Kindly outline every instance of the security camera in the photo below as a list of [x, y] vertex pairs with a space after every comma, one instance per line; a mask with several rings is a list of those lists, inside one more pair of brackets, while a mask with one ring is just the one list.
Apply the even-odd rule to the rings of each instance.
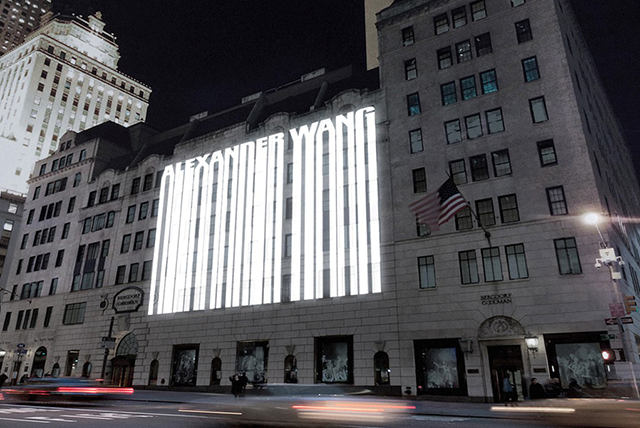
[[600, 262], [596, 262], [595, 264], [595, 268], [598, 269], [599, 269], [603, 266], [602, 265]]

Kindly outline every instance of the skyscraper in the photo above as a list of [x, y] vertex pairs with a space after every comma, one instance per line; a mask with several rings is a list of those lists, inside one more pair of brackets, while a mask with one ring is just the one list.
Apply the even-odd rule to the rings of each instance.
[[[105, 24], [99, 12], [86, 19], [76, 16], [45, 16], [42, 26], [29, 35], [23, 43], [0, 58], [0, 147], [4, 153], [13, 153], [0, 174], [0, 187], [26, 193], [28, 181], [35, 161], [52, 153], [58, 148], [59, 137], [67, 130], [82, 130], [108, 120], [127, 126], [144, 120], [151, 91], [149, 87], [118, 71], [119, 52], [114, 36], [104, 31]], [[55, 165], [54, 169], [65, 168], [63, 163]]]
[[51, 9], [51, 0], [8, 0], [0, 3], [0, 56], [18, 46], [25, 40], [26, 36], [39, 27], [41, 16], [46, 13]]

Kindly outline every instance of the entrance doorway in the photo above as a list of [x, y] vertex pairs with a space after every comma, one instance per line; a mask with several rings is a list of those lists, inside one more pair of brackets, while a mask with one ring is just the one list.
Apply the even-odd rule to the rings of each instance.
[[45, 347], [40, 347], [36, 350], [33, 361], [31, 373], [31, 377], [44, 377], [44, 371], [46, 359], [47, 351]]
[[111, 384], [120, 387], [128, 387], [132, 386], [135, 362], [135, 356], [118, 356], [112, 360], [112, 375]]
[[[494, 402], [504, 402], [514, 400], [523, 401], [526, 395], [526, 387], [523, 376], [523, 363], [520, 345], [514, 345], [512, 346], [488, 346], [488, 353]], [[503, 384], [506, 377], [513, 387], [514, 392], [510, 394], [504, 392]]]

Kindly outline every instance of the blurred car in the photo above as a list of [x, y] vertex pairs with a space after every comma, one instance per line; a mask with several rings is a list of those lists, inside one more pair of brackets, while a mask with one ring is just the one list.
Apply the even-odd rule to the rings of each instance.
[[229, 397], [217, 397], [215, 402], [210, 404], [202, 403], [181, 409], [182, 412], [206, 414], [217, 419], [218, 423], [234, 426], [320, 427], [357, 426], [377, 427], [388, 426], [402, 426], [398, 423], [415, 410], [415, 405], [399, 399], [379, 397], [367, 395], [367, 391], [349, 392], [335, 386], [290, 384], [284, 385], [272, 384], [258, 387], [248, 391], [246, 396], [237, 398]]
[[83, 378], [64, 378], [45, 377], [43, 378], [32, 378], [19, 385], [1, 389], [6, 401], [14, 401], [35, 400], [50, 401], [90, 399], [100, 399], [111, 398], [117, 396], [133, 394], [133, 388], [112, 387], [103, 385], [96, 381]]

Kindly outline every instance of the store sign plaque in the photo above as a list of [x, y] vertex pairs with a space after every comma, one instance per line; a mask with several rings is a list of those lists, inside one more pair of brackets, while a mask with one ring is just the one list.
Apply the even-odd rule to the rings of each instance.
[[136, 312], [143, 303], [144, 291], [137, 287], [128, 287], [115, 294], [113, 301], [113, 307], [116, 313]]

